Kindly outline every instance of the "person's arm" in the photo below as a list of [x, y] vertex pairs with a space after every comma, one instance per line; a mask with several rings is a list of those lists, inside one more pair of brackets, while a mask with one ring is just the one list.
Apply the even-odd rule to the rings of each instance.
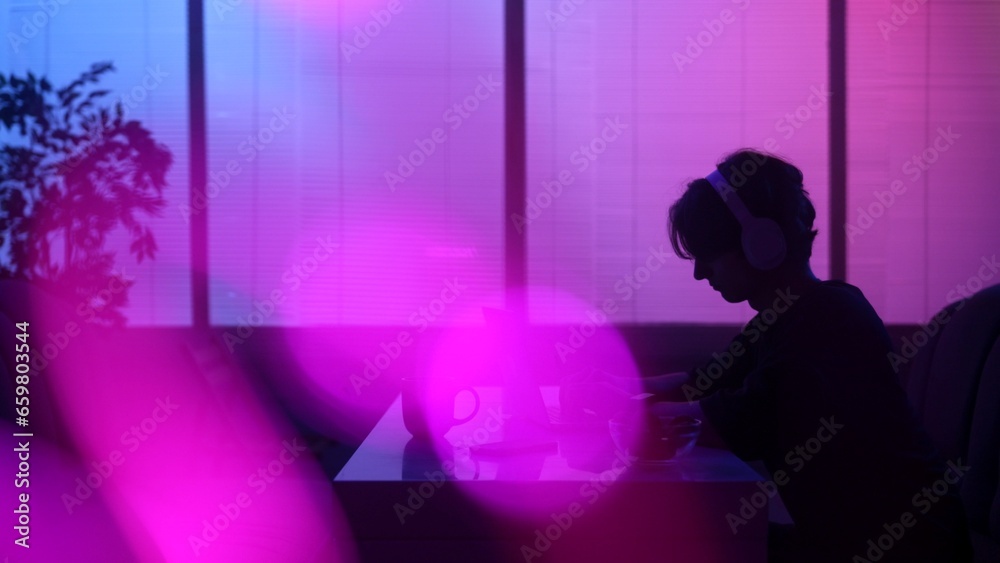
[[704, 419], [704, 413], [699, 402], [681, 402], [665, 401], [651, 404], [649, 408], [652, 413], [659, 416], [686, 416], [700, 419]]

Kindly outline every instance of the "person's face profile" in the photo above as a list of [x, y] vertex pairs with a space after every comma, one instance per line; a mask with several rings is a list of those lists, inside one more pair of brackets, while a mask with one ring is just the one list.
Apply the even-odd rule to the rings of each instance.
[[693, 276], [697, 280], [704, 280], [728, 302], [737, 303], [748, 300], [754, 293], [760, 273], [752, 267], [740, 250], [736, 249], [707, 259], [695, 256]]

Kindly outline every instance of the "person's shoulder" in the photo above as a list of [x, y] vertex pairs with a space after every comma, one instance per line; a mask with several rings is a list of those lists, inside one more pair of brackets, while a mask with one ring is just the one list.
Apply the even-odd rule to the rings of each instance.
[[858, 307], [871, 308], [870, 304], [860, 289], [853, 285], [839, 280], [826, 280], [820, 282], [810, 289], [807, 293], [811, 300], [820, 305]]
[[862, 320], [881, 324], [881, 320], [859, 288], [839, 280], [830, 280], [817, 282], [805, 289], [794, 290], [790, 288], [783, 291], [785, 301], [791, 305], [788, 315], [778, 315], [787, 317], [785, 324], [794, 330], [805, 325], [835, 325], [855, 323]]
[[816, 316], [825, 319], [826, 324], [835, 326], [844, 325], [870, 324], [874, 327], [884, 329], [883, 322], [861, 290], [855, 286], [839, 280], [827, 280], [817, 284], [803, 295], [802, 301], [804, 305], [802, 312], [812, 316]]
[[856, 351], [877, 349], [880, 354], [892, 347], [883, 322], [858, 287], [839, 281], [822, 281], [801, 292], [794, 306], [790, 308], [787, 315], [780, 315], [770, 338], [775, 345], [783, 345], [796, 350], [795, 354], [814, 358], [818, 355], [829, 354], [842, 356], [849, 350]]

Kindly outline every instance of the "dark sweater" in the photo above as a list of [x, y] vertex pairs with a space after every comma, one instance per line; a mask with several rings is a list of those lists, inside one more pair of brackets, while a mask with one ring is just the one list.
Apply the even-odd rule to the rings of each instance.
[[[964, 521], [955, 483], [938, 484], [937, 495], [932, 486], [940, 479], [956, 480], [962, 460], [939, 460], [917, 421], [888, 359], [892, 344], [885, 327], [860, 290], [844, 282], [823, 282], [798, 295], [776, 295], [775, 308], [759, 312], [733, 341], [726, 356], [694, 373], [698, 398], [710, 424], [732, 450], [744, 460], [762, 460], [778, 485], [777, 489], [795, 523], [796, 532], [808, 544], [835, 555], [835, 560], [867, 561], [884, 550], [878, 561], [960, 561], [956, 551], [964, 548]], [[889, 549], [876, 548], [882, 535], [896, 533]], [[883, 548], [889, 545], [889, 538], [881, 539]]]

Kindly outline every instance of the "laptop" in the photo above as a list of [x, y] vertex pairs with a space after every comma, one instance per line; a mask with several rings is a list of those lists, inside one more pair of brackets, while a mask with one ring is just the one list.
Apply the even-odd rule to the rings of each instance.
[[527, 340], [528, 330], [527, 323], [510, 310], [483, 307], [482, 311], [488, 330], [499, 340], [501, 348], [503, 384], [502, 401], [503, 409], [511, 415], [513, 419], [528, 421], [549, 430], [589, 428], [606, 425], [606, 421], [600, 421], [594, 413], [593, 420], [588, 420], [586, 416], [565, 416], [559, 405], [546, 405], [536, 374], [537, 369], [531, 360]]

